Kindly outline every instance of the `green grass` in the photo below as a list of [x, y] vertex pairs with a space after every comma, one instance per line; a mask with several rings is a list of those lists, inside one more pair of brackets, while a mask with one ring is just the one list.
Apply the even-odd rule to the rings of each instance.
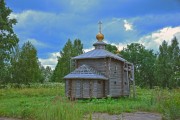
[[161, 113], [164, 119], [176, 119], [180, 117], [179, 112], [180, 114], [180, 89], [176, 89], [172, 90], [155, 88], [151, 90], [149, 89], [142, 89], [137, 86], [137, 96], [136, 100], [131, 97], [127, 97], [116, 99], [111, 98], [101, 99], [90, 99], [82, 100], [70, 101], [65, 97], [64, 92], [64, 84], [38, 84], [30, 86], [32, 87], [28, 88], [24, 87], [22, 89], [18, 89], [9, 87], [4, 89], [0, 89], [0, 116], [20, 118], [24, 119], [51, 120], [79, 120], [83, 119], [84, 115], [88, 115], [91, 120], [91, 114], [95, 112], [105, 112], [111, 114], [119, 114], [123, 112], [127, 112], [144, 111]]

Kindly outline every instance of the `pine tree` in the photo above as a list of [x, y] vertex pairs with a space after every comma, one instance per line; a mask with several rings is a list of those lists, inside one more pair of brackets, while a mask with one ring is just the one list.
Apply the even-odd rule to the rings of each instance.
[[172, 74], [171, 77], [170, 83], [170, 87], [175, 87], [180, 86], [180, 50], [178, 41], [176, 37], [174, 37], [171, 42], [171, 44], [168, 48], [170, 61]]
[[70, 68], [71, 70], [70, 66], [71, 68], [70, 63], [72, 61], [70, 61], [72, 57], [79, 55], [83, 53], [83, 45], [79, 39], [74, 40], [74, 44], [73, 45], [71, 41], [69, 38], [63, 49], [62, 50], [61, 52], [60, 50], [60, 57], [58, 58], [58, 62], [53, 73], [52, 78], [51, 80], [54, 81], [62, 82], [63, 81], [63, 77], [69, 73], [70, 73]]
[[158, 58], [156, 64], [156, 78], [158, 81], [158, 85], [164, 88], [166, 87], [171, 88], [177, 87], [180, 86], [180, 54], [180, 50], [178, 44], [179, 44], [177, 39], [178, 38], [174, 37], [171, 42], [171, 45], [167, 45], [169, 44], [165, 41], [162, 42], [162, 45], [159, 46], [159, 53]]
[[42, 75], [40, 70], [39, 63], [37, 55], [37, 51], [35, 47], [29, 42], [27, 42], [23, 44], [19, 57], [17, 61], [14, 65], [13, 67], [15, 71], [12, 73], [14, 73], [13, 76], [14, 83], [19, 83], [19, 84], [23, 83], [25, 84], [29, 84], [33, 82], [38, 82], [42, 81]]
[[156, 66], [157, 66], [157, 69], [156, 74], [159, 85], [160, 86], [165, 87], [163, 88], [167, 87], [170, 87], [170, 80], [172, 72], [171, 65], [172, 65], [171, 62], [168, 49], [168, 44], [165, 40], [164, 42], [163, 40], [162, 45], [159, 46], [159, 54]]
[[18, 41], [18, 39], [16, 35], [13, 30], [13, 25], [15, 25], [17, 21], [15, 20], [17, 19], [10, 19], [9, 16], [11, 14], [12, 10], [10, 8], [6, 7], [5, 1], [4, 0], [0, 0], [0, 83], [5, 83], [9, 82], [11, 76], [9, 71], [10, 65], [10, 61], [13, 48], [17, 45]]
[[74, 40], [73, 49], [73, 56], [79, 55], [83, 53], [83, 44], [82, 44], [80, 39], [76, 39]]
[[18, 84], [18, 80], [21, 79], [18, 77], [21, 77], [17, 75], [20, 74], [21, 74], [19, 70], [20, 70], [20, 67], [23, 67], [19, 64], [20, 52], [21, 51], [18, 44], [16, 47], [15, 45], [15, 48], [12, 53], [11, 60], [11, 69], [10, 70], [12, 78], [11, 76], [11, 82], [17, 82]]

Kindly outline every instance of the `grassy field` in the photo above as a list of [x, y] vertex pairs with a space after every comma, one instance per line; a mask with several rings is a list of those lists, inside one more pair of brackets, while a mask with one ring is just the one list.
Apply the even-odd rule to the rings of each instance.
[[142, 89], [137, 86], [137, 97], [138, 98], [134, 99], [130, 97], [115, 99], [111, 98], [101, 99], [95, 99], [82, 100], [70, 101], [65, 97], [64, 92], [64, 84], [54, 84], [50, 83], [48, 84], [44, 84], [40, 85], [40, 84], [33, 85], [29, 88], [25, 87], [20, 88], [16, 88], [8, 87], [0, 90], [0, 116], [10, 117], [34, 120], [79, 120], [83, 119], [84, 115], [89, 116], [88, 120], [91, 120], [91, 114], [94, 112], [105, 112], [111, 114], [119, 114], [123, 112], [127, 112], [144, 111], [161, 113], [164, 119], [175, 119], [180, 118], [180, 89], [173, 89], [173, 90], [154, 88], [156, 89]]

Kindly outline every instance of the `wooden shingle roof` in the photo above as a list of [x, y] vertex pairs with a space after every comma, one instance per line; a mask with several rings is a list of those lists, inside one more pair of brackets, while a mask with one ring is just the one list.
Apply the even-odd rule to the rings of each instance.
[[72, 58], [75, 59], [84, 59], [99, 58], [107, 58], [108, 57], [116, 59], [122, 61], [127, 61], [125, 59], [110, 52], [104, 49], [95, 49], [93, 50], [88, 52]]
[[98, 72], [94, 69], [87, 65], [84, 65], [80, 66], [80, 67], [76, 69], [72, 72], [64, 77], [64, 79], [89, 79], [104, 80], [108, 80], [108, 78], [107, 78]]

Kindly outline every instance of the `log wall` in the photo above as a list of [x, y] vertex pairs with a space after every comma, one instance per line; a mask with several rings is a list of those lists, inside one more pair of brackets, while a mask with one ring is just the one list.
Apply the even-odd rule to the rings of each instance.
[[119, 61], [117, 60], [111, 59], [109, 65], [110, 63], [110, 69], [109, 67], [110, 71], [109, 82], [110, 95], [113, 97], [117, 97], [125, 95], [129, 95], [129, 82], [128, 75], [127, 71], [124, 71], [124, 62]]
[[110, 90], [110, 96], [114, 97], [118, 97], [122, 95], [123, 89], [122, 80], [123, 82], [123, 63], [119, 61], [112, 59], [111, 58], [110, 69], [109, 83], [110, 85], [109, 84]]
[[66, 80], [66, 85], [65, 83], [66, 89], [66, 96], [70, 98], [100, 98], [105, 97], [105, 93], [103, 84], [106, 83], [102, 80], [79, 80], [73, 79], [75, 80]]
[[[109, 58], [99, 58], [97, 59], [81, 59], [76, 61], [76, 67], [79, 67], [84, 64], [88, 65], [96, 70], [106, 77], [109, 78], [109, 74], [108, 71], [109, 73], [108, 68], [109, 68], [108, 64], [109, 66], [108, 59]], [[105, 81], [104, 86], [105, 84], [104, 90], [105, 88], [105, 96], [109, 94], [109, 81]]]
[[[124, 62], [119, 61], [112, 58], [101, 58], [97, 59], [81, 59], [76, 61], [76, 68], [77, 68], [84, 64], [88, 65], [96, 70], [102, 74], [106, 77], [110, 79], [106, 81], [100, 80], [66, 80], [66, 84], [65, 88], [66, 92], [66, 96], [71, 97], [69, 96], [76, 98], [98, 98], [107, 97], [107, 95], [110, 95], [112, 97], [119, 97], [125, 95], [129, 95], [129, 83], [128, 72], [124, 70]], [[71, 81], [73, 82], [68, 82]]]

